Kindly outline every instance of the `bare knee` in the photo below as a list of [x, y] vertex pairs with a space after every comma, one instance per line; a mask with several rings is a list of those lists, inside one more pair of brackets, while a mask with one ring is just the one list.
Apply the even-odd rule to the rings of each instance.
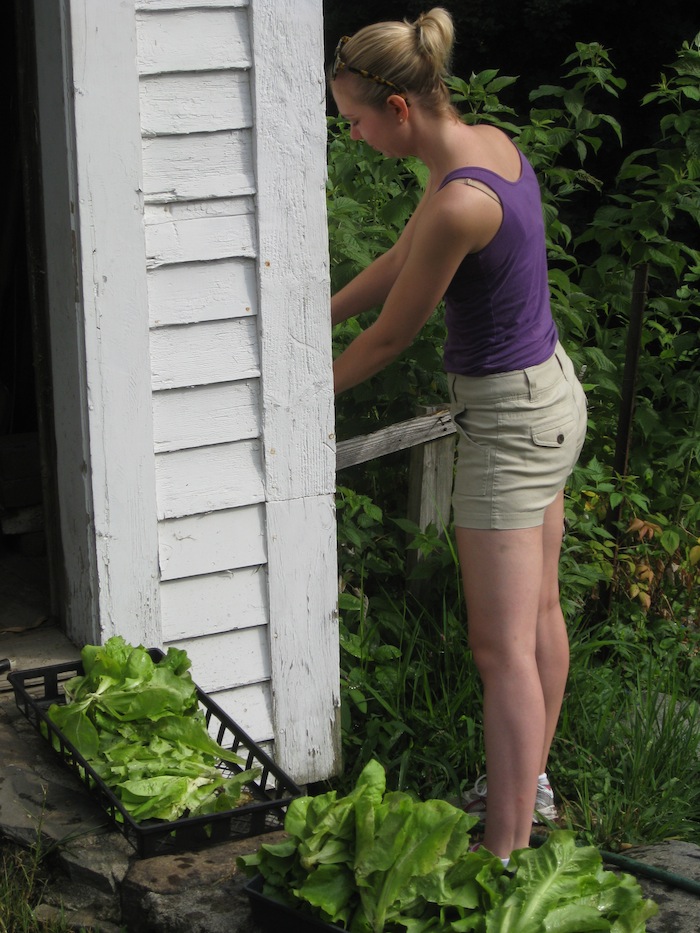
[[469, 643], [475, 665], [483, 681], [490, 676], [500, 674], [502, 667], [498, 653], [493, 646], [487, 646], [480, 644], [475, 644], [470, 638]]
[[526, 672], [536, 667], [536, 653], [534, 644], [530, 647], [520, 642], [511, 645], [478, 638], [470, 638], [469, 643], [474, 662], [482, 681], [501, 680], [505, 677], [510, 678], [516, 678], [520, 672]]

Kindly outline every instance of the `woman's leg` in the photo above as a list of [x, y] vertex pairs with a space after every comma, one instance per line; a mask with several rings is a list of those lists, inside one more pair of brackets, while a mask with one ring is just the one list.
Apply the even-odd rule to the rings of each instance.
[[539, 773], [546, 771], [550, 747], [557, 727], [565, 690], [569, 667], [569, 646], [568, 635], [560, 604], [559, 589], [559, 561], [563, 531], [563, 493], [560, 493], [545, 513], [543, 532], [543, 570], [537, 629], [537, 661], [544, 698], [546, 714], [545, 734]]
[[555, 543], [555, 518], [559, 515], [559, 543], [562, 529], [562, 496], [547, 510], [543, 526], [519, 530], [480, 530], [455, 528], [467, 604], [470, 646], [483, 683], [484, 703], [484, 724], [488, 788], [488, 804], [484, 845], [501, 858], [529, 843], [538, 777], [558, 719], [566, 676], [568, 652], [563, 649], [561, 611], [553, 607], [555, 598], [552, 582], [556, 577], [559, 548]]

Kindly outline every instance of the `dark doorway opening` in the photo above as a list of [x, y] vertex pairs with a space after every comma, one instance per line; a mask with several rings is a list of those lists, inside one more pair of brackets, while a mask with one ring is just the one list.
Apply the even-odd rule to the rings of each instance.
[[51, 547], [49, 543], [50, 489], [53, 482], [51, 428], [50, 380], [46, 307], [42, 288], [43, 248], [33, 24], [30, 3], [17, 0], [5, 9], [5, 27], [2, 31], [0, 65], [3, 80], [2, 119], [10, 149], [6, 161], [6, 202], [0, 225], [0, 632], [32, 629], [53, 616], [55, 609], [51, 580]]

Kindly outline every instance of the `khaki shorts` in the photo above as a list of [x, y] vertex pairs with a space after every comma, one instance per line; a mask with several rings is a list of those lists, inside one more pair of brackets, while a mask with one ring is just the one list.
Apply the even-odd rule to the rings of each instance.
[[554, 354], [544, 363], [523, 370], [477, 377], [448, 374], [452, 417], [458, 433], [457, 461], [452, 502], [456, 526], [474, 529], [519, 529], [541, 525], [547, 508], [563, 488], [581, 452], [587, 427], [586, 397], [563, 348], [557, 343]]

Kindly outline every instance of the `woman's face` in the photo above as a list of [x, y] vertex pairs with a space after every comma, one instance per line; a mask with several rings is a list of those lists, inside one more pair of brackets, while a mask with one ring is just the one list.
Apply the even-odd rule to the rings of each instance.
[[342, 77], [333, 82], [332, 91], [340, 116], [348, 121], [351, 139], [356, 140], [363, 140], [374, 149], [389, 157], [398, 157], [407, 154], [401, 150], [399, 132], [401, 125], [398, 115], [388, 101], [381, 109], [358, 101], [352, 92], [352, 80]]

